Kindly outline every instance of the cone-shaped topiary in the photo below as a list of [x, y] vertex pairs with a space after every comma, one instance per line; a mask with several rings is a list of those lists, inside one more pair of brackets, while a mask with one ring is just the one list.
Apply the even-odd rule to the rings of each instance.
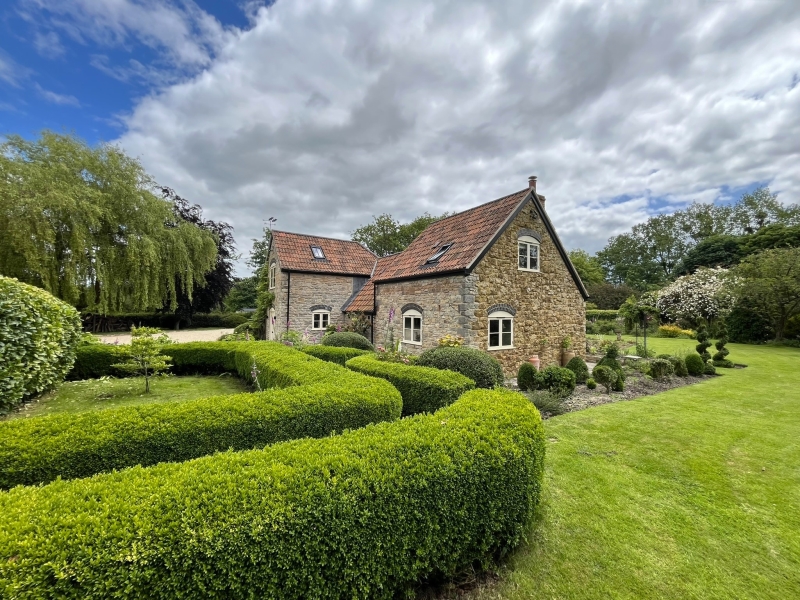
[[576, 356], [569, 361], [565, 367], [565, 368], [569, 369], [575, 373], [576, 383], [585, 383], [589, 376], [589, 372], [588, 367], [582, 357]]
[[522, 391], [532, 391], [538, 389], [537, 377], [538, 375], [536, 367], [532, 364], [528, 362], [525, 362], [520, 365], [518, 372], [517, 379], [518, 388]]

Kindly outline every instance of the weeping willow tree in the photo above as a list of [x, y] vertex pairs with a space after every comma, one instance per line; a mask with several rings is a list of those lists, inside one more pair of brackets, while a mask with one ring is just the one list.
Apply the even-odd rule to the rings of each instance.
[[213, 234], [177, 217], [170, 202], [156, 195], [154, 183], [139, 163], [114, 146], [106, 145], [91, 147], [77, 137], [44, 131], [38, 139], [30, 141], [11, 134], [0, 148], [0, 273], [40, 287], [71, 304], [97, 312], [133, 311], [161, 308], [166, 299], [176, 299], [176, 280], [190, 298], [194, 284], [204, 285], [204, 275], [215, 267], [216, 245]]

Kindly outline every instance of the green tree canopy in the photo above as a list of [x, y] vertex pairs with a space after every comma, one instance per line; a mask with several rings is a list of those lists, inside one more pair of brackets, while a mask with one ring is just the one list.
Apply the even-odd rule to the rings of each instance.
[[214, 234], [177, 218], [170, 201], [156, 196], [154, 183], [139, 163], [114, 146], [106, 145], [91, 147], [77, 137], [45, 131], [33, 142], [12, 134], [0, 147], [0, 240], [0, 273], [35, 285], [74, 305], [102, 312], [159, 309], [168, 297], [175, 304], [176, 280], [190, 299], [195, 283], [201, 283], [206, 273], [214, 268], [217, 251]]
[[372, 222], [357, 229], [352, 234], [352, 239], [364, 245], [379, 256], [385, 256], [404, 250], [430, 224], [448, 216], [448, 212], [436, 217], [426, 213], [407, 224], [402, 224], [390, 215], [384, 214], [373, 218]]
[[579, 249], [569, 251], [569, 257], [580, 277], [584, 285], [589, 285], [600, 284], [604, 282], [604, 273], [601, 264], [597, 258], [589, 255], [586, 251]]

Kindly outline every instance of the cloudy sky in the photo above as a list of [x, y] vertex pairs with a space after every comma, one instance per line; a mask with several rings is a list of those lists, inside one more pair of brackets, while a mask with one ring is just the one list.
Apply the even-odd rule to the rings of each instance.
[[694, 200], [726, 202], [759, 185], [768, 185], [786, 204], [800, 199], [800, 3], [795, 0], [619, 1], [459, 1], [279, 0], [270, 6], [255, 1], [57, 0], [8, 0], [0, 10], [0, 131], [32, 136], [42, 128], [76, 132], [91, 142], [114, 141], [141, 161], [154, 178], [205, 208], [207, 216], [234, 224], [240, 250], [246, 253], [268, 217], [277, 217], [279, 229], [348, 238], [353, 229], [384, 212], [406, 221], [420, 214], [462, 210], [526, 187], [528, 175], [535, 175], [565, 245], [595, 251], [611, 236], [652, 214], [671, 210]]

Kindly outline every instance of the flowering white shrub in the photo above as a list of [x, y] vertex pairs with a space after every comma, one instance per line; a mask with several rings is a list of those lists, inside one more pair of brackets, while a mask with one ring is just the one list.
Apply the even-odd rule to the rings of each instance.
[[701, 319], [708, 321], [725, 314], [731, 310], [735, 301], [735, 297], [729, 284], [730, 279], [729, 270], [719, 268], [700, 268], [693, 274], [681, 277], [658, 292], [656, 306], [664, 317], [672, 321], [683, 319], [694, 321]]

